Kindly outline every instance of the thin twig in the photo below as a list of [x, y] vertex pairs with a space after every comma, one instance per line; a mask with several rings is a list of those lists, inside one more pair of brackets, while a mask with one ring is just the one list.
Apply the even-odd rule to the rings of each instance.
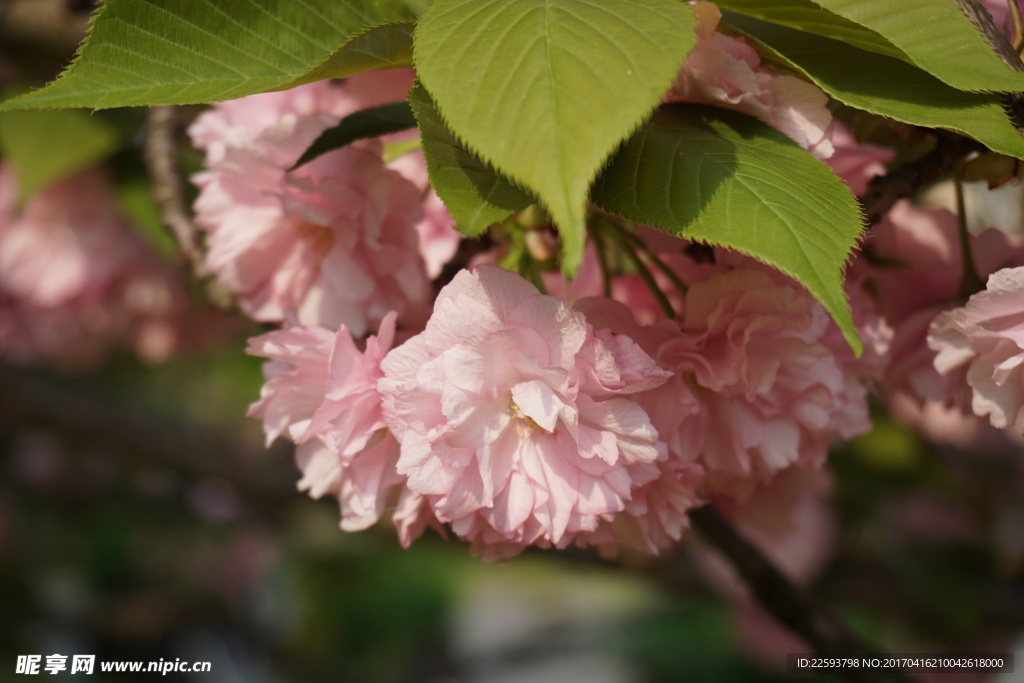
[[[846, 654], [861, 656], [884, 657], [880, 649], [870, 647], [862, 642], [833, 617], [814, 604], [812, 600], [789, 580], [764, 554], [745, 538], [722, 516], [712, 507], [706, 506], [690, 513], [691, 523], [703, 537], [725, 555], [746, 581], [762, 605], [780, 622], [805, 640], [822, 656]], [[855, 683], [879, 682], [890, 683], [912, 683], [913, 679], [901, 671], [837, 669], [833, 671]]]

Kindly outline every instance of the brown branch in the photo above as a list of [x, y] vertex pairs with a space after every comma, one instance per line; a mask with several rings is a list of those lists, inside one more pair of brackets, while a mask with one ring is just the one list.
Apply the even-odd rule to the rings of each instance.
[[174, 239], [183, 258], [187, 260], [198, 278], [205, 278], [208, 274], [203, 262], [203, 252], [199, 240], [197, 228], [191, 219], [185, 198], [185, 187], [179, 171], [177, 149], [178, 141], [177, 118], [177, 106], [156, 106], [149, 109], [146, 124], [145, 149], [145, 160], [153, 185], [153, 196], [165, 225]]
[[918, 160], [899, 167], [882, 176], [876, 176], [869, 182], [864, 196], [860, 199], [869, 225], [873, 225], [879, 222], [898, 200], [910, 197], [922, 187], [936, 181], [949, 174], [963, 158], [973, 151], [981, 151], [985, 149], [981, 144], [966, 138], [952, 138], [940, 137], [934, 149]]
[[[821, 656], [833, 656], [842, 654], [883, 657], [882, 651], [864, 644], [831, 615], [815, 605], [808, 595], [794, 585], [774, 564], [712, 507], [706, 506], [690, 513], [692, 524], [703, 537], [725, 555], [746, 581], [762, 605], [781, 623], [808, 642]], [[835, 673], [855, 683], [881, 682], [894, 683], [910, 683], [914, 680], [902, 671], [852, 669], [835, 669]]]
[[231, 294], [214, 281], [204, 262], [204, 254], [199, 237], [199, 230], [192, 220], [187, 201], [185, 185], [179, 168], [178, 153], [179, 138], [178, 121], [178, 108], [174, 106], [157, 106], [150, 108], [147, 116], [144, 155], [146, 166], [152, 182], [152, 192], [163, 222], [177, 245], [179, 253], [197, 279], [205, 282], [207, 294], [211, 301], [221, 308], [229, 308], [231, 304]]

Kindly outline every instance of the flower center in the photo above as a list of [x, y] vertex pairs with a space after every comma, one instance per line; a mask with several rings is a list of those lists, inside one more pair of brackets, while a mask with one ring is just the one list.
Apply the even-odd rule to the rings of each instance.
[[518, 435], [522, 438], [530, 436], [533, 431], [537, 429], [547, 433], [545, 429], [536, 423], [536, 421], [523, 413], [518, 405], [511, 399], [509, 403], [508, 413], [513, 419], [513, 425]]
[[322, 256], [327, 254], [330, 250], [333, 243], [334, 236], [332, 232], [329, 228], [313, 224], [301, 219], [295, 222], [295, 228], [300, 238], [310, 243], [315, 251]]

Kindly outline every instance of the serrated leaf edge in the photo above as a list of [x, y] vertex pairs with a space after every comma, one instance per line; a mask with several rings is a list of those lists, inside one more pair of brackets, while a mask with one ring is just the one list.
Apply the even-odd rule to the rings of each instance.
[[[408, 100], [411, 104], [412, 97], [417, 88], [422, 89], [429, 99], [433, 109], [438, 115], [446, 131], [462, 146], [464, 150], [492, 168], [498, 176], [532, 199], [536, 199], [536, 193], [526, 187], [518, 180], [513, 178], [503, 171], [498, 170], [492, 162], [487, 160], [476, 151], [471, 148], [458, 134], [454, 132], [430, 93], [418, 79], [409, 91]], [[461, 233], [468, 237], [477, 237], [485, 232], [488, 226], [484, 226], [478, 230], [474, 230], [471, 234]], [[429, 179], [432, 165], [428, 154], [424, 154], [427, 163], [428, 177]], [[420, 117], [417, 113], [416, 107], [412, 106], [413, 114], [417, 121], [417, 127], [420, 127]], [[513, 211], [507, 215], [512, 215]]]
[[[501, 167], [495, 160], [484, 154], [460, 134], [451, 124], [446, 113], [426, 86], [421, 83], [434, 105], [445, 126], [465, 149], [492, 167], [504, 177], [510, 180], [529, 195], [538, 198], [540, 205], [547, 208], [539, 189], [533, 188], [521, 178]], [[586, 207], [590, 200], [590, 195], [594, 182], [621, 146], [646, 124], [657, 108], [663, 103], [659, 100], [653, 103], [626, 133], [611, 147], [602, 160], [597, 163], [586, 181], [587, 191], [580, 202], [579, 211], [585, 247], [586, 218]], [[565, 257], [566, 252], [563, 248], [561, 256], [563, 269], [568, 277], [574, 277], [582, 262], [583, 249], [579, 250], [579, 255], [571, 262], [566, 262]], [[696, 45], [695, 40], [673, 71], [677, 74]], [[416, 36], [420, 27], [418, 21], [413, 42], [414, 65], [417, 60], [418, 43]], [[565, 243], [561, 225], [555, 223], [561, 242]], [[666, 93], [670, 90], [672, 80], [666, 88]], [[692, 27], [696, 34], [696, 19]], [[549, 211], [554, 219], [554, 214]]]

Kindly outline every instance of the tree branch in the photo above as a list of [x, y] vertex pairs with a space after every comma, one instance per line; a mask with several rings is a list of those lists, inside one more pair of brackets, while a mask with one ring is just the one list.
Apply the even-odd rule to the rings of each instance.
[[152, 183], [152, 193], [164, 224], [173, 238], [183, 259], [190, 267], [195, 278], [205, 282], [207, 294], [212, 302], [223, 309], [231, 306], [231, 294], [214, 281], [204, 262], [204, 254], [199, 238], [199, 230], [192, 220], [186, 198], [185, 186], [180, 172], [178, 160], [178, 108], [174, 106], [152, 106], [147, 115], [144, 154], [145, 161]]
[[[746, 581], [762, 605], [781, 623], [808, 642], [822, 656], [849, 654], [865, 656], [883, 656], [882, 652], [863, 643], [832, 616], [819, 608], [750, 542], [710, 505], [689, 513], [692, 524], [703, 537], [725, 555]], [[855, 683], [883, 682], [888, 683], [912, 683], [913, 679], [901, 671], [853, 669], [834, 669], [835, 673]]]
[[973, 151], [981, 151], [985, 149], [979, 142], [966, 138], [952, 138], [940, 137], [934, 149], [918, 160], [899, 167], [882, 176], [876, 176], [869, 182], [864, 195], [860, 200], [865, 212], [868, 224], [873, 225], [879, 222], [898, 200], [910, 197], [920, 188], [949, 174], [964, 157]]
[[198, 235], [198, 229], [191, 220], [185, 198], [185, 188], [178, 168], [177, 149], [177, 106], [156, 106], [149, 109], [146, 124], [145, 149], [145, 160], [153, 185], [153, 195], [165, 224], [175, 241], [182, 256], [191, 266], [197, 278], [205, 278], [208, 274], [203, 263], [203, 254]]

